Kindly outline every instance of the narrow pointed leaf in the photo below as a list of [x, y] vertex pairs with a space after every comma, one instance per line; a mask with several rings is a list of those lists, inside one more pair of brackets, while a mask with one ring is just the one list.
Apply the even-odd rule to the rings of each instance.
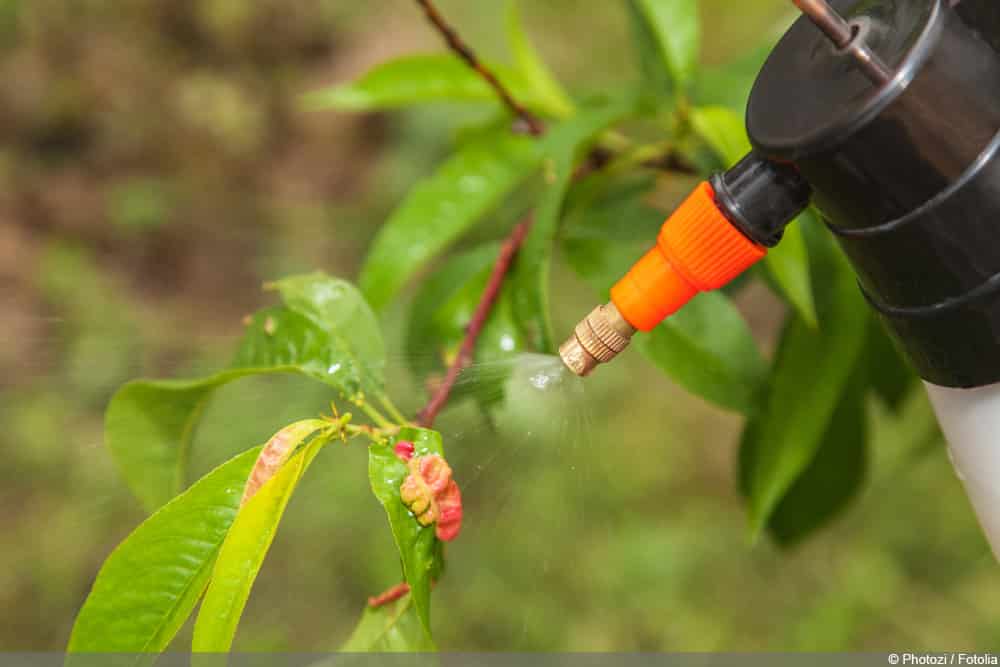
[[255, 448], [237, 456], [205, 476], [184, 493], [164, 506], [145, 521], [115, 549], [105, 562], [75, 622], [67, 650], [71, 652], [135, 653], [164, 651], [190, 614], [205, 588], [218, 551], [236, 515], [245, 482], [260, 450]]
[[400, 553], [405, 580], [409, 585], [414, 606], [428, 639], [431, 637], [430, 620], [430, 592], [432, 580], [437, 577], [443, 565], [440, 544], [436, 538], [434, 525], [421, 526], [400, 498], [400, 486], [409, 473], [407, 465], [396, 456], [394, 449], [395, 442], [404, 441], [414, 442], [414, 456], [418, 457], [433, 454], [444, 455], [440, 433], [430, 430], [414, 428], [403, 428], [394, 442], [371, 445], [369, 449], [369, 478], [373, 493], [386, 511], [395, 542]]
[[[769, 519], [767, 529], [772, 538], [783, 547], [793, 547], [830, 522], [843, 512], [862, 486], [867, 468], [867, 421], [865, 404], [866, 368], [862, 361], [840, 400], [813, 460], [784, 496]], [[740, 449], [740, 470], [744, 493], [747, 487], [749, 471], [754, 468], [757, 454], [759, 425], [752, 424], [746, 429]]]
[[525, 32], [517, 0], [508, 0], [505, 19], [508, 43], [514, 56], [518, 72], [525, 82], [525, 89], [531, 91], [533, 97], [538, 99], [547, 112], [558, 118], [566, 118], [574, 113], [574, 104], [541, 58]]
[[776, 507], [814, 459], [863, 347], [869, 317], [850, 268], [841, 254], [826, 237], [819, 237], [810, 249], [817, 254], [817, 264], [828, 278], [817, 292], [820, 326], [816, 331], [797, 316], [793, 317], [782, 338], [770, 381], [770, 391], [761, 415], [756, 456], [748, 473], [750, 529], [757, 535], [765, 527]]
[[649, 334], [639, 334], [636, 342], [639, 350], [677, 383], [693, 393], [719, 406], [749, 415], [756, 410], [767, 373], [767, 366], [744, 319], [726, 296], [717, 291], [699, 295]]
[[656, 39], [659, 47], [664, 66], [669, 73], [676, 87], [682, 89], [688, 86], [697, 68], [700, 48], [700, 25], [697, 0], [637, 0], [637, 5]]
[[476, 224], [531, 174], [540, 164], [542, 155], [538, 141], [502, 129], [477, 137], [462, 147], [430, 176], [415, 186], [379, 231], [361, 273], [360, 284], [365, 296], [376, 310], [382, 310], [406, 283], [435, 257]]
[[[330, 434], [319, 433], [306, 443], [304, 439], [292, 444], [293, 451], [298, 445], [304, 447], [283, 464], [274, 476], [263, 484], [241, 507], [223, 542], [211, 574], [211, 578], [195, 624], [192, 650], [196, 652], [228, 652], [254, 582], [274, 538], [285, 509], [300, 480], [319, 451], [329, 440]], [[325, 426], [323, 421], [311, 420], [302, 424], [298, 434], [307, 434], [306, 438]]]
[[[496, 93], [477, 72], [453, 54], [427, 54], [406, 56], [378, 65], [356, 81], [306, 93], [302, 98], [302, 106], [308, 110], [378, 111], [438, 102], [469, 102], [498, 104]], [[506, 86], [523, 97], [526, 86], [521, 76], [504, 67], [491, 64], [491, 68]], [[534, 100], [524, 100], [527, 105]]]
[[435, 651], [436, 647], [426, 634], [412, 601], [411, 596], [407, 595], [389, 604], [376, 608], [366, 607], [358, 624], [349, 638], [339, 649], [343, 652], [418, 652]]
[[[816, 312], [812, 291], [808, 255], [801, 227], [807, 218], [812, 221], [813, 213], [808, 210], [786, 228], [782, 241], [774, 248], [770, 249], [764, 261], [764, 265], [784, 295], [809, 325], [816, 326]], [[691, 110], [691, 119], [694, 129], [728, 167], [733, 165], [749, 153], [751, 148], [741, 116], [729, 109], [721, 107], [704, 107]]]
[[628, 0], [627, 7], [632, 36], [631, 42], [636, 54], [637, 64], [641, 74], [640, 99], [642, 110], [650, 114], [661, 113], [666, 106], [674, 102], [671, 98], [676, 86], [670, 72], [664, 67], [662, 53], [657, 37], [647, 20], [645, 11], [640, 7], [642, 0]]

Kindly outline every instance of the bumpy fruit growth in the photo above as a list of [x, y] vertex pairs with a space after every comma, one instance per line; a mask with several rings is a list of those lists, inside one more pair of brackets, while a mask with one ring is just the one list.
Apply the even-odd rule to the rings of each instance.
[[410, 473], [401, 485], [400, 492], [401, 500], [410, 510], [421, 525], [426, 526], [436, 523], [436, 537], [443, 541], [451, 541], [460, 533], [462, 518], [462, 504], [460, 491], [457, 484], [452, 478], [452, 472], [446, 461], [437, 454], [413, 458], [412, 443], [401, 442], [396, 444], [395, 453], [403, 460], [408, 461]]

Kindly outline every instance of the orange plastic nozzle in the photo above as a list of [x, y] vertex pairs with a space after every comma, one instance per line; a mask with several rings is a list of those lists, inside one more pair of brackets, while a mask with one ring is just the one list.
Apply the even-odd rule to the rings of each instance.
[[699, 292], [717, 289], [727, 284], [766, 255], [766, 248], [745, 237], [725, 216], [716, 204], [714, 190], [709, 183], [703, 182], [662, 226], [657, 243], [611, 290], [612, 300], [625, 319], [638, 330], [650, 331], [667, 317], [677, 311]]

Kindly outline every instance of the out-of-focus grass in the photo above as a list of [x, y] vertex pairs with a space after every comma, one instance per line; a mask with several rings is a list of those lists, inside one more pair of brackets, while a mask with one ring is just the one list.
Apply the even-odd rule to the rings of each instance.
[[[103, 557], [143, 518], [101, 444], [102, 409], [114, 388], [131, 376], [197, 373], [226, 363], [243, 314], [265, 301], [257, 285], [285, 272], [319, 268], [350, 277], [379, 221], [410, 185], [444, 154], [455, 129], [475, 116], [460, 108], [424, 110], [377, 118], [300, 114], [293, 109], [294, 92], [359, 73], [370, 63], [393, 54], [441, 48], [409, 0], [361, 4], [330, 0], [314, 3], [147, 0], [133, 3], [0, 0], [0, 185], [0, 416], [3, 459], [0, 484], [0, 649], [58, 649], [64, 645], [74, 616]], [[919, 394], [899, 419], [876, 410], [871, 482], [847, 514], [818, 538], [790, 553], [749, 543], [733, 473], [739, 421], [685, 394], [633, 354], [588, 381], [583, 395], [537, 396], [520, 384], [500, 422], [487, 425], [469, 405], [458, 406], [439, 422], [467, 504], [465, 533], [448, 548], [449, 572], [435, 592], [434, 619], [440, 645], [452, 649], [727, 649], [1000, 648], [991, 620], [1000, 598], [995, 568]], [[366, 487], [364, 450], [331, 446], [315, 464], [294, 501], [253, 595], [235, 646], [243, 650], [326, 649], [344, 639], [368, 596], [399, 579], [398, 562], [381, 511]], [[539, 47], [576, 91], [600, 90], [631, 70], [626, 23], [616, 3], [522, 2]], [[244, 382], [225, 389], [207, 412], [194, 451], [197, 471], [254, 444], [288, 421], [326, 410], [328, 393], [299, 379]], [[789, 12], [781, 0], [705, 0], [707, 62], [724, 61]], [[441, 7], [487, 57], [505, 57], [498, 36], [501, 2], [441, 0]], [[392, 390], [411, 411], [423, 398], [401, 355], [401, 308], [387, 317]], [[590, 292], [564, 271], [556, 272], [557, 320], [566, 325], [591, 305]], [[742, 299], [763, 338], [777, 314], [773, 301]]]

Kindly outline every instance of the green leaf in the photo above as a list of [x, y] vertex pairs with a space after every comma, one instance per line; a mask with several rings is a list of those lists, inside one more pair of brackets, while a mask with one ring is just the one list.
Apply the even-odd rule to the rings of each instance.
[[[451, 259], [423, 283], [411, 307], [406, 338], [407, 358], [415, 377], [421, 380], [442, 372], [457, 353], [493, 268], [500, 246], [494, 243], [485, 245], [461, 254]], [[525, 349], [525, 343], [513, 318], [511, 289], [508, 284], [502, 290], [477, 341], [474, 357], [477, 363], [463, 373], [463, 381], [454, 389], [453, 400], [472, 393], [483, 407], [489, 408], [503, 399], [503, 386], [514, 360]]]
[[[792, 547], [837, 517], [846, 507], [862, 486], [867, 467], [867, 423], [865, 405], [865, 368], [861, 363], [836, 408], [813, 460], [776, 507], [768, 522], [768, 531], [775, 540], [784, 547]], [[749, 424], [740, 448], [740, 464], [745, 490], [747, 473], [754, 468], [757, 455], [759, 424]]]
[[818, 284], [816, 297], [820, 326], [818, 330], [812, 328], [798, 316], [793, 316], [781, 340], [770, 383], [770, 389], [761, 417], [756, 455], [748, 475], [750, 525], [754, 534], [759, 534], [780, 502], [813, 461], [862, 351], [869, 317], [864, 303], [859, 295], [852, 270], [831, 240], [825, 237], [816, 237], [810, 249], [816, 257], [815, 264], [825, 278], [822, 284]]
[[642, 110], [650, 114], [661, 113], [668, 104], [670, 95], [673, 91], [675, 86], [670, 74], [663, 66], [661, 52], [657, 39], [646, 19], [643, 10], [639, 8], [640, 0], [629, 0], [627, 5], [632, 35], [632, 43], [635, 50], [639, 68], [642, 75], [639, 92]]
[[[816, 314], [812, 291], [808, 256], [801, 226], [805, 224], [815, 224], [815, 217], [811, 210], [807, 210], [786, 228], [782, 241], [774, 248], [770, 249], [764, 261], [764, 265], [782, 293], [812, 327], [816, 327]], [[729, 167], [748, 154], [751, 149], [742, 118], [729, 109], [721, 107], [702, 107], [691, 110], [691, 121], [696, 132]]]
[[513, 54], [519, 75], [524, 78], [526, 90], [530, 89], [534, 96], [549, 114], [557, 118], [564, 118], [572, 115], [575, 110], [574, 104], [539, 55], [527, 36], [521, 17], [517, 0], [508, 0], [505, 20], [508, 43]]
[[163, 651], [190, 614], [206, 585], [218, 551], [236, 515], [244, 485], [261, 448], [254, 448], [234, 458], [208, 474], [151, 516], [117, 547], [104, 563], [74, 625], [67, 650], [71, 652], [134, 653]]
[[632, 265], [654, 245], [665, 216], [663, 212], [646, 204], [643, 199], [655, 187], [655, 180], [645, 175], [629, 175], [623, 178], [610, 178], [600, 175], [597, 182], [580, 185], [588, 192], [574, 199], [572, 208], [568, 213], [562, 241], [562, 249], [569, 266], [595, 290], [601, 299], [606, 299], [612, 286], [630, 269]]
[[756, 410], [767, 371], [767, 366], [742, 316], [726, 296], [718, 292], [707, 292], [699, 295], [649, 334], [639, 334], [636, 339], [638, 349], [676, 382], [693, 393], [720, 406], [750, 415]]
[[360, 390], [381, 391], [384, 382], [383, 369], [385, 358], [385, 348], [377, 318], [357, 288], [346, 281], [332, 278], [320, 272], [311, 274], [292, 276], [275, 282], [270, 285], [279, 292], [288, 309], [308, 318], [322, 331], [329, 335], [334, 354], [342, 365], [341, 372], [345, 363], [351, 365], [346, 377], [357, 377]]
[[360, 284], [365, 295], [376, 310], [382, 310], [410, 278], [426, 266], [431, 260], [468, 230], [527, 178], [540, 164], [542, 155], [539, 143], [528, 137], [516, 135], [505, 129], [488, 133], [473, 140], [461, 148], [432, 175], [414, 187], [408, 196], [379, 231], [361, 273]]
[[576, 157], [584, 146], [601, 131], [635, 110], [635, 100], [628, 98], [615, 101], [607, 106], [583, 110], [570, 120], [551, 129], [544, 141], [544, 148], [547, 159], [545, 170], [547, 188], [542, 195], [534, 217], [534, 223], [518, 255], [514, 279], [514, 314], [526, 336], [536, 350], [550, 353], [555, 351], [549, 318], [549, 283], [552, 250], [559, 227], [565, 198], [571, 182]]
[[[469, 102], [498, 103], [496, 93], [477, 72], [456, 56], [449, 54], [428, 54], [402, 57], [379, 65], [354, 82], [307, 93], [302, 97], [302, 106], [308, 110], [335, 109], [349, 111], [378, 111], [436, 102]], [[518, 94], [518, 99], [532, 107], [534, 101], [523, 98], [526, 87], [522, 77], [506, 68], [490, 64], [491, 69], [508, 88]]]
[[341, 652], [418, 652], [437, 651], [436, 647], [426, 633], [413, 604], [411, 596], [407, 595], [398, 600], [376, 608], [366, 607], [358, 624], [352, 634], [340, 649]]
[[408, 466], [395, 455], [394, 446], [397, 441], [409, 441], [414, 443], [414, 456], [425, 456], [431, 454], [444, 455], [440, 433], [431, 430], [408, 427], [401, 429], [395, 441], [369, 446], [369, 478], [373, 493], [386, 511], [395, 542], [400, 553], [404, 577], [410, 587], [412, 600], [427, 637], [431, 638], [430, 619], [430, 592], [432, 579], [437, 577], [443, 566], [440, 544], [435, 535], [435, 525], [421, 526], [400, 498], [400, 486], [409, 473]]
[[200, 414], [216, 389], [228, 383], [248, 376], [279, 373], [299, 374], [323, 382], [348, 397], [366, 392], [376, 396], [381, 394], [384, 347], [373, 315], [353, 285], [319, 274], [284, 280], [276, 284], [290, 305], [262, 310], [251, 319], [232, 368], [208, 377], [191, 380], [137, 380], [124, 385], [111, 400], [105, 418], [105, 440], [127, 484], [149, 511], [160, 506], [184, 488], [188, 452]]
[[658, 43], [665, 68], [669, 72], [676, 87], [681, 90], [688, 86], [697, 68], [700, 45], [700, 25], [697, 0], [637, 0], [637, 5], [648, 24]]
[[308, 467], [324, 445], [328, 443], [333, 431], [320, 432], [330, 424], [318, 420], [303, 422], [302, 437], [296, 442], [290, 443], [293, 448], [303, 447], [283, 464], [278, 472], [269, 480], [241, 507], [222, 544], [195, 624], [192, 650], [196, 652], [228, 652], [254, 582], [273, 540], [287, 504]]

